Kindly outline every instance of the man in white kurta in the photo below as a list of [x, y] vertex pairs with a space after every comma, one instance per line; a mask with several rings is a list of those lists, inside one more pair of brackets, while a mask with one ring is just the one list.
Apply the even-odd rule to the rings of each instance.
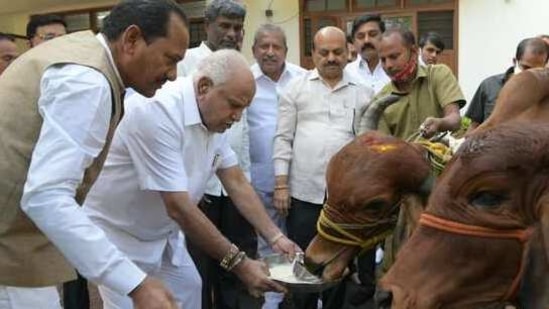
[[[226, 168], [237, 164], [236, 157], [227, 144], [225, 135], [211, 134], [202, 124], [195, 97], [191, 77], [167, 84], [152, 102], [141, 96], [130, 97], [126, 103], [126, 115], [113, 142], [104, 170], [91, 192], [85, 205], [85, 210], [93, 221], [102, 228], [113, 242], [144, 270], [154, 273], [161, 277], [171, 268], [181, 274], [181, 278], [164, 277], [169, 288], [180, 290], [177, 294], [200, 295], [200, 278], [184, 246], [184, 241], [178, 225], [167, 216], [161, 197], [156, 191], [187, 191], [193, 203], [198, 203], [205, 188], [205, 182], [214, 172], [215, 167]], [[181, 298], [193, 300], [182, 304], [184, 308], [200, 308], [201, 297], [190, 297], [186, 295]], [[101, 287], [101, 293], [115, 294], [111, 290]], [[149, 116], [154, 122], [146, 121]], [[170, 263], [172, 267], [165, 269]]]
[[[208, 90], [198, 85], [198, 78], [193, 76], [188, 78], [181, 78], [164, 86], [153, 99], [149, 99], [136, 95], [129, 98], [126, 103], [126, 114], [114, 139], [103, 171], [89, 195], [84, 207], [85, 211], [94, 222], [103, 229], [111, 241], [133, 261], [149, 275], [160, 278], [172, 291], [180, 308], [198, 309], [201, 305], [201, 280], [186, 249], [181, 228], [193, 234], [208, 233], [207, 219], [203, 226], [186, 223], [178, 216], [202, 215], [195, 206], [203, 195], [207, 181], [216, 171], [233, 169], [237, 164], [236, 156], [227, 143], [227, 135], [215, 133], [222, 130], [214, 128], [205, 118], [211, 117], [212, 111], [201, 110], [199, 101], [209, 100], [219, 92], [214, 86]], [[261, 205], [258, 200], [248, 200], [246, 204], [256, 207], [246, 209], [254, 219], [250, 220], [253, 225], [265, 225], [257, 229], [278, 243], [280, 232], [268, 218]], [[99, 286], [106, 308], [132, 308], [130, 299], [104, 286]], [[167, 205], [166, 192], [185, 192], [192, 207], [179, 213]], [[264, 290], [280, 288], [265, 277], [266, 273], [256, 261], [246, 273], [263, 279], [268, 286]], [[235, 55], [242, 56], [235, 51], [224, 51], [224, 56], [213, 54], [204, 61], [215, 63], [215, 59], [226, 61], [235, 61]], [[252, 279], [245, 280], [235, 267], [237, 275], [250, 287], [262, 290]], [[231, 67], [217, 67], [209, 71], [225, 71], [228, 76], [233, 77]], [[232, 120], [218, 119], [216, 123], [229, 128]], [[220, 116], [224, 112], [221, 108], [227, 101], [217, 97]], [[196, 89], [203, 91], [201, 99], [197, 98]], [[222, 257], [225, 252], [222, 248], [215, 248], [222, 253], [216, 257]], [[212, 237], [202, 241], [219, 241]], [[237, 58], [244, 67], [246, 60]], [[249, 102], [239, 108], [238, 114]], [[252, 260], [245, 259], [242, 263], [247, 263]], [[200, 82], [207, 78], [200, 76]]]
[[[230, 0], [212, 0], [205, 9], [205, 20], [206, 40], [196, 47], [189, 49], [182, 61], [178, 63], [178, 76], [188, 76], [195, 71], [200, 61], [215, 51], [223, 49], [232, 49], [240, 51], [244, 34], [243, 27], [246, 14], [246, 9], [240, 1]], [[230, 274], [219, 275], [220, 270], [215, 261], [210, 258], [191, 241], [187, 245], [193, 259], [199, 270], [203, 283], [203, 304], [202, 309], [237, 309], [243, 307], [250, 309], [258, 309], [261, 305], [257, 299], [251, 298], [238, 279]], [[204, 197], [200, 202], [199, 207], [224, 235], [241, 248], [250, 256], [257, 256], [257, 235], [254, 229], [238, 211], [218, 178], [214, 175], [207, 183]], [[228, 131], [228, 140], [230, 146], [237, 156], [239, 166], [250, 181], [250, 162], [248, 128], [245, 111], [242, 116], [242, 120], [232, 126]]]
[[[250, 67], [254, 76], [256, 87], [256, 93], [251, 105], [247, 110], [249, 130], [249, 136], [252, 183], [255, 190], [261, 199], [271, 219], [284, 231], [286, 230], [285, 214], [281, 213], [274, 208], [273, 201], [273, 195], [275, 180], [272, 158], [273, 141], [276, 129], [278, 110], [278, 101], [281, 91], [292, 79], [305, 73], [305, 69], [286, 61], [287, 47], [285, 33], [280, 27], [272, 24], [264, 24], [257, 29], [254, 38], [252, 49], [256, 63]], [[278, 308], [285, 295], [272, 293], [267, 293], [262, 309]], [[263, 257], [274, 253], [265, 239], [259, 238], [258, 245], [258, 254]]]
[[378, 93], [384, 86], [390, 82], [390, 78], [386, 73], [383, 68], [378, 54], [378, 50], [382, 35], [385, 30], [385, 24], [380, 15], [364, 15], [356, 18], [353, 22], [351, 36], [356, 50], [358, 54], [357, 59], [346, 66], [345, 70], [352, 74], [353, 78], [356, 82], [360, 82], [374, 90], [374, 93]]

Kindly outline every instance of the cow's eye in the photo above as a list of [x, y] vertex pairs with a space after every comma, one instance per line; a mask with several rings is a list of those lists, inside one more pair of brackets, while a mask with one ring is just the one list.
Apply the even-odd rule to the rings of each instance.
[[501, 205], [501, 203], [507, 200], [507, 196], [501, 193], [485, 191], [481, 191], [474, 194], [470, 199], [470, 204], [476, 207], [481, 208], [495, 208]]
[[388, 207], [388, 203], [385, 200], [381, 199], [377, 199], [369, 201], [366, 205], [365, 203], [364, 207], [368, 210], [377, 212], [381, 211], [386, 207]]

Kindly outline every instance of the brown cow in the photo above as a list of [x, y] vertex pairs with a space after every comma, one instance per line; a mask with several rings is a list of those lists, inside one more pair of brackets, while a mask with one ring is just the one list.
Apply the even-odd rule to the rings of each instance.
[[[457, 308], [462, 309], [475, 308], [513, 299], [517, 292], [527, 264], [527, 256], [531, 254], [545, 282], [526, 281], [531, 291], [524, 309], [546, 309], [549, 304], [548, 264], [549, 216], [549, 124], [516, 122], [501, 125], [475, 133], [465, 142], [437, 182], [419, 226], [399, 252], [396, 262], [379, 284], [386, 291], [378, 294], [380, 308], [406, 309]], [[537, 250], [535, 256], [530, 247]]]
[[371, 248], [393, 230], [397, 219], [399, 202], [403, 199], [426, 199], [425, 187], [430, 179], [430, 168], [425, 158], [425, 150], [417, 146], [378, 132], [369, 132], [345, 146], [331, 159], [327, 169], [328, 197], [317, 226], [319, 233], [312, 241], [306, 250], [306, 263], [309, 269], [329, 280], [340, 278], [349, 262], [361, 248], [365, 250]]
[[[549, 82], [549, 75], [547, 70], [531, 70], [523, 73], [513, 78], [502, 91], [492, 117], [480, 127], [479, 131], [515, 118], [522, 119], [547, 119], [549, 107], [547, 95], [549, 91], [549, 87], [542, 87]], [[366, 177], [366, 182], [387, 177], [382, 170], [377, 170], [371, 174], [367, 169], [363, 174], [356, 175], [350, 180], [341, 180], [350, 178], [345, 176], [356, 168], [348, 165], [341, 169], [337, 167], [332, 169], [341, 171], [336, 178], [328, 176], [329, 204], [336, 205], [332, 200], [341, 199], [338, 192], [343, 192], [342, 196], [346, 196], [347, 200], [352, 200], [354, 204], [348, 203], [343, 207], [335, 207], [347, 212], [363, 211], [362, 220], [354, 223], [355, 227], [374, 218], [387, 218], [380, 215], [381, 209], [365, 211], [368, 205], [367, 200], [363, 201], [359, 200], [357, 190], [345, 192], [341, 189], [336, 191], [330, 189], [331, 184], [344, 185], [362, 189], [368, 191], [368, 186], [355, 186], [356, 182], [364, 183], [360, 179]], [[352, 257], [348, 248], [353, 247], [351, 252], [357, 252], [358, 244], [351, 245], [340, 242], [336, 243], [332, 240], [317, 236], [307, 250], [307, 257], [314, 268], [317, 264], [325, 267], [322, 275], [327, 279], [340, 277], [344, 267]], [[538, 254], [533, 254], [526, 277], [524, 283], [528, 293], [523, 299], [525, 308], [544, 308], [549, 305], [549, 266], [540, 241], [533, 242], [539, 246], [533, 246], [532, 250], [537, 250]], [[366, 126], [370, 130], [375, 129], [375, 124], [384, 107], [394, 101], [389, 98], [379, 104], [374, 103], [368, 111], [372, 116]], [[374, 235], [373, 229], [378, 227], [374, 224], [367, 226], [362, 226], [362, 233], [365, 238], [371, 240]], [[359, 165], [369, 161], [368, 154], [354, 153], [355, 158], [354, 162]], [[401, 170], [406, 170], [405, 164], [409, 162], [413, 166], [418, 166], [421, 160], [408, 159], [400, 160]], [[343, 166], [340, 159], [335, 158], [331, 164]], [[394, 200], [401, 195], [388, 196], [386, 200]], [[386, 191], [394, 194], [400, 190], [392, 189]], [[388, 152], [384, 156], [393, 156], [396, 154]], [[409, 176], [409, 173], [403, 173], [401, 177]], [[379, 157], [376, 161], [381, 161], [385, 158]], [[370, 243], [362, 240], [362, 245]], [[418, 188], [408, 190], [417, 192]], [[341, 152], [345, 152], [349, 149], [345, 148]], [[336, 261], [330, 262], [337, 256]], [[361, 194], [368, 196], [367, 192]], [[369, 218], [364, 221], [364, 216]], [[407, 206], [403, 210], [408, 210]], [[347, 214], [347, 218], [352, 216]], [[544, 247], [549, 247], [546, 243]], [[549, 237], [544, 240], [548, 241]]]

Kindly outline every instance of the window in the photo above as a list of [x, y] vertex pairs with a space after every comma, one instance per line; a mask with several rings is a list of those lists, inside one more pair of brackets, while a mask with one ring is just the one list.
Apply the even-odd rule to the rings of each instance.
[[454, 16], [453, 11], [436, 11], [432, 12], [422, 12], [418, 13], [418, 38], [425, 33], [430, 31], [434, 31], [438, 33], [441, 37], [444, 43], [446, 49], [454, 50]]
[[414, 30], [413, 23], [413, 16], [411, 15], [397, 15], [393, 16], [383, 16], [383, 21], [385, 22], [386, 28], [387, 29], [391, 29], [396, 28], [405, 29], [413, 31]]
[[442, 35], [446, 48], [440, 58], [442, 63], [447, 64], [456, 74], [457, 62], [456, 50], [457, 46], [457, 34], [454, 26], [457, 12], [458, 0], [348, 0], [344, 1], [322, 0], [300, 0], [301, 16], [301, 65], [307, 68], [312, 68], [312, 40], [315, 33], [320, 27], [329, 25], [338, 26], [349, 34], [353, 19], [362, 15], [376, 13], [381, 15], [385, 22], [388, 29], [395, 27], [405, 28], [411, 30], [417, 38], [422, 34], [428, 31], [435, 31]]
[[397, 7], [400, 1], [398, 0], [355, 0], [355, 5], [357, 8], [364, 9], [374, 9], [382, 7]]
[[199, 20], [194, 20], [190, 21], [189, 26], [190, 37], [189, 48], [198, 47], [201, 43], [201, 42], [206, 40], [206, 38], [205, 23], [203, 19]]
[[64, 15], [64, 19], [67, 24], [67, 31], [69, 32], [73, 32], [82, 30], [86, 30], [91, 28], [91, 24], [90, 15], [87, 13], [82, 13], [78, 14], [70, 14]]
[[[102, 26], [103, 20], [109, 13], [112, 6], [103, 7], [72, 11], [52, 12], [50, 13], [62, 16], [65, 20], [67, 24], [68, 32], [71, 32], [83, 30], [91, 30], [95, 32], [98, 32]], [[203, 23], [203, 13], [206, 5], [204, 0], [177, 0], [189, 18], [191, 26], [195, 25], [195, 36], [191, 35], [191, 42], [200, 42], [205, 35], [202, 34], [204, 28]], [[199, 23], [202, 25], [200, 30], [196, 27]]]
[[407, 6], [429, 5], [447, 4], [450, 3], [450, 4], [454, 2], [454, 0], [407, 0], [406, 3]]
[[306, 10], [312, 12], [335, 11], [341, 11], [346, 10], [347, 6], [346, 4], [347, 0], [306, 0], [305, 5], [306, 3]]

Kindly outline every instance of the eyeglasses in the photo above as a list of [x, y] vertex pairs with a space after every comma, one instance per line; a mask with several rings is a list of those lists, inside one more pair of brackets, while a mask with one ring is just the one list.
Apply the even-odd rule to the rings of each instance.
[[49, 33], [47, 33], [42, 35], [36, 34], [35, 36], [45, 41], [47, 41], [63, 35], [65, 34]]

